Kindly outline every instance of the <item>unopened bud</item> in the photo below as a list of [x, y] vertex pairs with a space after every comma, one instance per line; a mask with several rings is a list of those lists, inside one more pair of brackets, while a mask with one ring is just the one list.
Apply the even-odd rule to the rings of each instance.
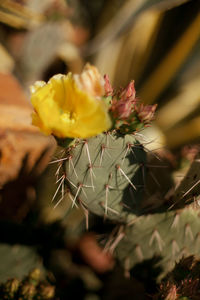
[[132, 80], [124, 90], [123, 89], [120, 95], [120, 99], [124, 101], [128, 101], [135, 102], [137, 101], [135, 97], [136, 95], [136, 93], [134, 85], [134, 80]]
[[112, 105], [111, 110], [115, 119], [125, 120], [129, 118], [129, 117], [134, 111], [135, 105], [137, 101], [137, 100], [135, 97], [136, 94], [134, 85], [134, 81], [131, 81], [125, 89], [123, 89], [119, 96], [119, 99], [115, 99], [112, 101]]
[[105, 95], [107, 96], [112, 96], [113, 94], [113, 89], [110, 82], [109, 77], [107, 74], [105, 75], [104, 76], [105, 84], [104, 82]]
[[136, 110], [139, 118], [141, 121], [142, 122], [146, 124], [146, 123], [150, 123], [154, 118], [155, 111], [157, 106], [157, 104], [153, 105], [148, 105], [140, 104], [137, 108]]
[[125, 101], [121, 99], [119, 100], [114, 100], [112, 104], [112, 108], [111, 109], [113, 113], [113, 116], [117, 119], [123, 120], [128, 118], [133, 111], [133, 106], [131, 101]]

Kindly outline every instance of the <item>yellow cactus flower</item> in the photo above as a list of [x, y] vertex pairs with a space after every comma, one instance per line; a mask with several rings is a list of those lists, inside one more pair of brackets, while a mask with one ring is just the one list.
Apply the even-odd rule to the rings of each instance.
[[[35, 111], [32, 117], [32, 123], [40, 128], [41, 131], [46, 134], [52, 134], [60, 138], [87, 138], [98, 134], [109, 129], [112, 124], [108, 113], [108, 109], [101, 97], [102, 96], [100, 86], [102, 86], [101, 77], [96, 68], [86, 64], [86, 67], [82, 74], [73, 76], [71, 73], [64, 75], [59, 74], [52, 77], [47, 83], [40, 81], [36, 82], [31, 88], [31, 101]], [[94, 90], [96, 86], [100, 92], [95, 94], [90, 92], [92, 83], [94, 83]], [[84, 77], [86, 81], [84, 83]], [[89, 85], [90, 89], [87, 88]]]

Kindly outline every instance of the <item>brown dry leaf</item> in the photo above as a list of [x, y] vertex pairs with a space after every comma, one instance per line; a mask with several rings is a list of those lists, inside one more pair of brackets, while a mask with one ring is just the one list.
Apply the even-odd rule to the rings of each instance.
[[6, 49], [1, 43], [0, 45], [0, 72], [7, 73], [11, 72], [14, 68], [14, 64], [15, 64], [13, 59]]
[[[0, 172], [0, 186], [2, 189], [0, 193], [1, 200], [0, 205], [0, 215], [5, 217], [12, 214], [12, 209], [15, 217], [16, 217], [18, 213], [17, 208], [19, 208], [20, 214], [24, 215], [24, 211], [28, 211], [22, 207], [27, 204], [25, 200], [28, 195], [32, 198], [33, 194], [31, 187], [34, 181], [44, 169], [49, 161], [55, 149], [55, 142], [53, 138], [44, 136], [37, 128], [31, 125], [31, 116], [32, 108], [28, 102], [17, 80], [11, 74], [4, 74], [0, 73], [0, 88], [1, 92], [0, 99]], [[12, 195], [10, 194], [12, 189]]]
[[47, 156], [47, 161], [41, 167], [42, 170], [50, 158], [50, 154], [55, 146], [55, 143], [52, 139], [41, 134], [37, 128], [31, 125], [31, 116], [32, 108], [28, 102], [20, 86], [14, 77], [8, 74], [0, 74], [0, 88], [1, 92], [0, 99], [0, 111], [1, 115], [0, 122], [0, 149], [1, 153], [0, 178], [0, 185], [3, 185], [7, 181], [16, 177], [21, 165], [23, 159], [26, 154], [29, 153], [28, 165], [30, 169], [34, 164], [36, 160], [46, 148], [51, 148], [50, 152]]
[[55, 143], [52, 139], [41, 134], [37, 128], [31, 125], [31, 116], [32, 108], [28, 102], [20, 86], [14, 77], [8, 74], [0, 74], [0, 88], [1, 92], [0, 99], [0, 111], [1, 115], [0, 122], [0, 151], [1, 155], [0, 160], [0, 184], [1, 186], [6, 182], [15, 178], [20, 170], [22, 161], [26, 154], [29, 153], [28, 168], [32, 168], [35, 162], [46, 148], [50, 149], [46, 156], [46, 161], [41, 164], [41, 171], [43, 170], [49, 160], [55, 146]]

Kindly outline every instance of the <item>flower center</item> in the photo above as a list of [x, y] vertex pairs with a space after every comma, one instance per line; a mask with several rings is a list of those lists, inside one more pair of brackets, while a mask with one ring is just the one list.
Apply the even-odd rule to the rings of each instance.
[[73, 112], [62, 112], [61, 115], [61, 119], [66, 123], [70, 123], [74, 124], [76, 121], [76, 114]]

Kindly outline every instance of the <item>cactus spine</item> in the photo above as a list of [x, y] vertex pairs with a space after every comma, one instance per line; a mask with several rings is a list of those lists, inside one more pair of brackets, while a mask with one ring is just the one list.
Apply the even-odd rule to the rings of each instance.
[[144, 185], [145, 167], [146, 154], [141, 144], [135, 139], [134, 135], [127, 135], [123, 136], [112, 132], [109, 132], [87, 140], [78, 141], [74, 146], [69, 149], [65, 165], [66, 183], [73, 195], [73, 205], [80, 201], [94, 213], [101, 215], [109, 216], [109, 218], [120, 220], [125, 220], [129, 212], [139, 214]]

